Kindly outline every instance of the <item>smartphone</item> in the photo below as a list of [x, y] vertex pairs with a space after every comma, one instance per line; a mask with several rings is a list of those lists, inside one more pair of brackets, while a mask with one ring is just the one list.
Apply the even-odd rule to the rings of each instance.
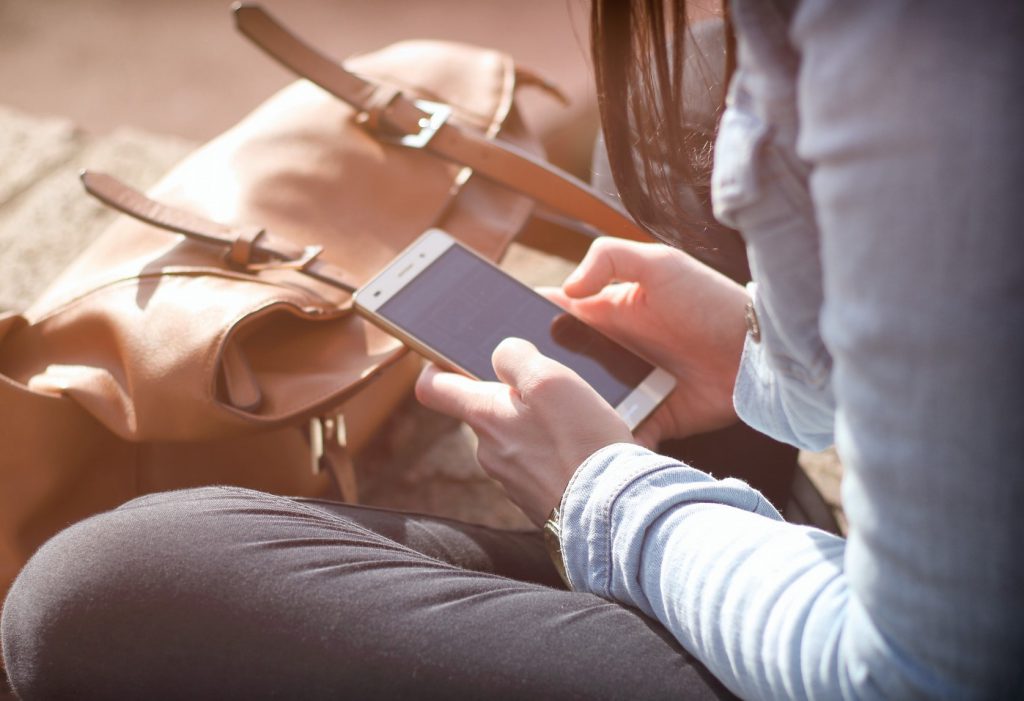
[[649, 415], [675, 387], [675, 378], [579, 320], [438, 229], [430, 229], [354, 295], [355, 309], [441, 366], [482, 380], [497, 381], [490, 359], [495, 348], [505, 337], [518, 337], [532, 342], [542, 353], [573, 369], [611, 404], [632, 430]]

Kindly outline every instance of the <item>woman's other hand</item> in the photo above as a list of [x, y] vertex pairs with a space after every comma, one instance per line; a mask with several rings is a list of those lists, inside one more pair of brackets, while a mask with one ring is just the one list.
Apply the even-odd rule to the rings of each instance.
[[683, 252], [661, 244], [642, 244], [614, 238], [597, 238], [576, 270], [568, 277], [561, 289], [547, 288], [541, 292], [568, 311], [675, 375], [678, 386], [656, 412], [635, 431], [636, 441], [653, 448], [662, 439], [682, 437], [727, 426], [737, 420], [731, 400], [746, 331], [744, 309], [749, 297], [743, 287]]
[[596, 450], [616, 442], [632, 442], [633, 438], [627, 426], [607, 402], [572, 370], [540, 353], [530, 342], [510, 337], [498, 345], [491, 359], [500, 382], [484, 382], [442, 371], [430, 363], [422, 372], [416, 386], [416, 396], [425, 406], [465, 421], [479, 437], [478, 460], [484, 469], [503, 485], [509, 496], [535, 524], [541, 525], [560, 500], [567, 484], [577, 467]]

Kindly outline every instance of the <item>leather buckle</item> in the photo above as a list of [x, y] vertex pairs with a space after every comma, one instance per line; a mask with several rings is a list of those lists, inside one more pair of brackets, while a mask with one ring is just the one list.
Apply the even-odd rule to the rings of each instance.
[[[357, 116], [357, 121], [371, 131], [377, 139], [389, 143], [405, 146], [411, 148], [422, 149], [427, 145], [436, 133], [447, 121], [453, 111], [452, 106], [442, 103], [419, 99], [413, 99], [411, 103], [425, 115], [418, 120], [419, 132], [404, 135], [389, 133], [382, 129], [375, 128], [375, 121], [368, 112], [364, 112]], [[395, 92], [387, 102], [388, 105], [401, 94]]]
[[418, 124], [421, 130], [417, 133], [405, 135], [398, 139], [399, 144], [412, 148], [422, 148], [426, 146], [436, 133], [445, 123], [452, 113], [452, 108], [446, 104], [418, 99], [412, 101], [416, 107], [428, 115], [420, 118]]

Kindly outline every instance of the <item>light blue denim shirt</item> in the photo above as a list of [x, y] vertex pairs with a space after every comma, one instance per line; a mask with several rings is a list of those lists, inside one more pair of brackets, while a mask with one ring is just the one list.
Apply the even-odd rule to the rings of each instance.
[[1024, 2], [802, 0], [795, 8], [762, 0], [737, 0], [732, 6], [740, 52], [716, 146], [713, 195], [717, 217], [744, 233], [756, 285], [752, 285], [763, 341], [747, 340], [733, 399], [743, 421], [781, 440], [814, 450], [835, 443], [845, 467], [842, 495], [851, 530], [847, 539], [783, 522], [757, 492], [737, 480], [716, 480], [698, 470], [631, 445], [612, 445], [592, 455], [576, 472], [562, 500], [563, 553], [572, 586], [638, 607], [659, 620], [729, 688], [746, 698], [1024, 698], [1024, 278]]

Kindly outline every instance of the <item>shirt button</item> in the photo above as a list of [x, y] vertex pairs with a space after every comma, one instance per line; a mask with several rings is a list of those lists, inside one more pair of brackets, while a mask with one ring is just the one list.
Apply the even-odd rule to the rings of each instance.
[[747, 330], [751, 338], [755, 343], [759, 343], [761, 339], [761, 331], [753, 300], [747, 302], [745, 307], [744, 316]]

